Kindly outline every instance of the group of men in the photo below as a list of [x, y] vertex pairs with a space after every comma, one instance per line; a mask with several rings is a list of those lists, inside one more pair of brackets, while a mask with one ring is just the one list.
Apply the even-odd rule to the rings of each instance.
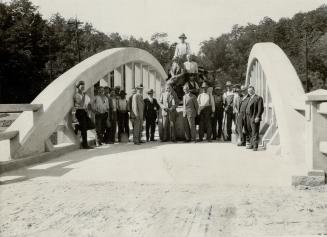
[[[184, 33], [180, 37], [181, 42], [176, 47], [169, 79], [165, 88], [158, 100], [153, 97], [154, 92], [151, 88], [147, 93], [147, 98], [143, 99], [143, 89], [142, 85], [133, 89], [130, 97], [126, 100], [126, 93], [119, 88], [100, 87], [96, 96], [91, 100], [86, 94], [83, 80], [77, 83], [77, 91], [74, 97], [74, 104], [76, 111], [76, 118], [80, 124], [75, 129], [81, 131], [83, 148], [90, 148], [87, 143], [86, 131], [93, 128], [88, 111], [94, 113], [97, 146], [103, 143], [115, 143], [116, 129], [118, 125], [118, 141], [120, 142], [125, 133], [129, 139], [129, 120], [133, 128], [133, 142], [137, 145], [143, 143], [142, 138], [143, 123], [145, 119], [146, 141], [153, 141], [156, 128], [156, 122], [161, 110], [162, 122], [162, 141], [171, 141], [176, 142], [176, 121], [178, 116], [177, 108], [182, 101], [183, 121], [185, 136], [185, 142], [202, 142], [206, 133], [206, 140], [210, 142], [222, 137], [226, 141], [231, 141], [232, 135], [232, 124], [235, 123], [235, 131], [238, 136], [238, 145], [242, 146], [248, 144], [247, 148], [257, 150], [258, 148], [260, 123], [263, 110], [263, 99], [255, 93], [254, 87], [250, 86], [248, 88], [232, 86], [231, 82], [227, 82], [224, 94], [221, 87], [209, 85], [204, 80], [200, 88], [197, 82], [198, 66], [192, 59], [190, 45], [185, 41], [186, 37]], [[199, 124], [199, 140], [196, 139], [196, 124]]]

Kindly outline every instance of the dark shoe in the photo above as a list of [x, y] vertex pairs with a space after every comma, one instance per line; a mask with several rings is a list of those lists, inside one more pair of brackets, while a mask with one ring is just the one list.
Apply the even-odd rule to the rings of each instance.
[[192, 141], [190, 140], [184, 140], [184, 143], [188, 143]]
[[82, 149], [94, 149], [94, 147], [90, 146], [82, 146]]
[[177, 143], [177, 140], [172, 140], [173, 143]]
[[246, 146], [246, 144], [244, 143], [238, 143], [237, 146]]
[[150, 141], [156, 141], [156, 139], [150, 139]]
[[201, 138], [197, 140], [199, 141], [197, 142], [203, 142], [203, 139]]
[[253, 151], [258, 151], [258, 149], [259, 148], [255, 147], [254, 146]]

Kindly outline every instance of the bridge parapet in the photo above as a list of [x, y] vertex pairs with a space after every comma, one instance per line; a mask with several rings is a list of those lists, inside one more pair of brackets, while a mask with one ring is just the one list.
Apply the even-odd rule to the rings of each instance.
[[306, 161], [309, 170], [324, 170], [327, 174], [327, 90], [317, 90], [310, 93], [306, 94], [306, 108], [307, 106], [306, 119]]
[[[5, 132], [15, 131], [19, 133], [14, 137], [10, 137], [6, 136], [7, 141], [0, 141], [1, 161], [20, 158], [48, 151], [52, 151], [56, 148], [50, 138], [53, 133], [58, 133], [59, 142], [65, 143], [67, 141], [78, 146], [79, 140], [74, 133], [72, 126], [72, 118], [73, 96], [76, 90], [75, 85], [78, 80], [85, 80], [85, 87], [89, 95], [94, 95], [94, 85], [99, 82], [101, 86], [108, 86], [110, 87], [119, 86], [126, 91], [129, 96], [131, 93], [131, 89], [136, 85], [143, 84], [145, 94], [147, 89], [154, 89], [156, 98], [160, 96], [161, 88], [165, 84], [165, 80], [167, 76], [163, 68], [157, 60], [149, 53], [143, 50], [135, 48], [113, 48], [94, 55], [73, 67], [55, 80], [36, 97], [31, 103], [40, 107], [30, 105], [24, 107], [14, 108], [21, 110], [30, 110], [22, 112], [19, 116]], [[3, 109], [8, 109], [5, 105]]]

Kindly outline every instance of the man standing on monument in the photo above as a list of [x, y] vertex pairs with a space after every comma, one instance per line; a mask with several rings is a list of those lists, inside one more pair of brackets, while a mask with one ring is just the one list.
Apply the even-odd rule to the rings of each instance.
[[182, 59], [184, 61], [185, 61], [186, 55], [191, 54], [191, 51], [189, 43], [185, 41], [187, 38], [185, 34], [184, 33], [179, 36], [180, 41], [181, 42], [177, 44], [175, 50], [174, 57]]

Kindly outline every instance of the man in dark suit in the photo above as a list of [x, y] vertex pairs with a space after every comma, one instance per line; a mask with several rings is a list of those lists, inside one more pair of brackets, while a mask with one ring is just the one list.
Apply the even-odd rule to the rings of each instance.
[[260, 96], [255, 94], [255, 90], [253, 86], [248, 86], [248, 91], [249, 101], [246, 108], [246, 113], [247, 133], [249, 134], [250, 140], [250, 145], [246, 148], [251, 149], [252, 149], [257, 152], [259, 140], [259, 133], [261, 118], [264, 111], [263, 98]]
[[[144, 115], [146, 122], [146, 140], [149, 141], [155, 141], [154, 136], [156, 124], [157, 114], [160, 108], [160, 107], [156, 99], [152, 97], [154, 92], [153, 89], [151, 89], [146, 93], [148, 94], [148, 98], [145, 98], [144, 101]], [[150, 134], [150, 129], [151, 131], [151, 137]]]
[[168, 141], [169, 139], [169, 134], [170, 136], [170, 140], [174, 142], [176, 141], [175, 130], [175, 122], [177, 114], [176, 109], [178, 105], [176, 101], [175, 97], [172, 92], [173, 90], [170, 84], [166, 85], [166, 90], [163, 94], [162, 92], [159, 102], [159, 104], [162, 110], [163, 128], [163, 141]]
[[183, 98], [183, 110], [184, 126], [186, 142], [190, 142], [191, 140], [195, 142], [196, 142], [196, 132], [195, 117], [197, 116], [197, 112], [199, 108], [196, 96], [194, 94], [190, 93], [190, 90], [188, 85], [184, 85], [183, 89], [185, 94]]
[[237, 118], [237, 128], [238, 136], [239, 136], [237, 145], [240, 146], [245, 146], [247, 139], [249, 142], [249, 134], [245, 133], [246, 129], [245, 130], [246, 124], [246, 109], [250, 98], [247, 92], [247, 88], [246, 86], [242, 86], [241, 88], [241, 92], [243, 95], [244, 96], [240, 98], [239, 103], [236, 107], [238, 107]]

